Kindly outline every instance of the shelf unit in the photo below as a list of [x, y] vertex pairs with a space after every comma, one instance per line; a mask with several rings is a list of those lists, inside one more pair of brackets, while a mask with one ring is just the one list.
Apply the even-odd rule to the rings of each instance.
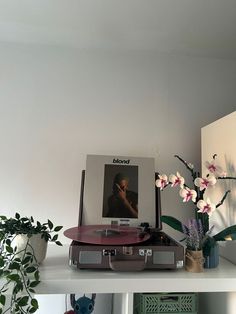
[[47, 257], [40, 267], [41, 282], [37, 289], [37, 294], [58, 294], [81, 293], [112, 293], [117, 294], [116, 302], [119, 302], [119, 313], [125, 314], [133, 312], [133, 293], [158, 292], [232, 292], [236, 291], [236, 269], [235, 265], [226, 260], [221, 258], [219, 267], [215, 269], [207, 269], [202, 273], [192, 273], [188, 272], [183, 269], [173, 270], [148, 270], [140, 272], [117, 272], [106, 270], [86, 270], [72, 269], [68, 264], [68, 259], [69, 245], [64, 245], [62, 248], [54, 245], [49, 245]]

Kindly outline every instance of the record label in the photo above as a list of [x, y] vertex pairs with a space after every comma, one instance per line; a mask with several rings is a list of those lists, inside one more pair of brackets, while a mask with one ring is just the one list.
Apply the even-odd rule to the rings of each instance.
[[76, 241], [90, 244], [103, 245], [126, 245], [140, 243], [145, 241], [150, 238], [150, 234], [141, 232], [140, 228], [122, 226], [100, 225], [87, 225], [85, 226], [75, 227], [68, 229], [64, 231], [64, 235], [69, 238]]

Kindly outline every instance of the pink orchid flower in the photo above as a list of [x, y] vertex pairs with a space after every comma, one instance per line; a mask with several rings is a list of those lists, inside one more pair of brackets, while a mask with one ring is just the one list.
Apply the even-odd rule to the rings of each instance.
[[184, 188], [179, 191], [179, 195], [183, 198], [183, 202], [187, 202], [191, 200], [194, 202], [196, 201], [197, 194], [196, 191], [191, 189], [187, 187]]
[[176, 175], [172, 174], [169, 177], [169, 182], [171, 183], [171, 187], [174, 187], [179, 185], [182, 189], [183, 188], [185, 180], [180, 174], [181, 173], [177, 172]]
[[168, 179], [167, 175], [163, 174], [162, 175], [158, 175], [159, 179], [156, 180], [156, 186], [162, 190], [167, 186], [169, 182], [168, 183]]
[[210, 162], [206, 161], [205, 164], [206, 168], [212, 173], [216, 176], [226, 176], [226, 172], [224, 171], [223, 170], [221, 166], [217, 165], [215, 160], [214, 159]]
[[208, 188], [209, 187], [211, 187], [215, 185], [217, 181], [215, 176], [214, 175], [210, 175], [207, 177], [201, 178], [199, 177], [194, 180], [194, 184], [201, 189], [199, 190], [201, 191]]
[[197, 203], [197, 207], [199, 208], [198, 212], [202, 213], [206, 213], [210, 216], [215, 209], [216, 209], [216, 205], [212, 203], [211, 202], [209, 198], [205, 201], [206, 200], [199, 200]]

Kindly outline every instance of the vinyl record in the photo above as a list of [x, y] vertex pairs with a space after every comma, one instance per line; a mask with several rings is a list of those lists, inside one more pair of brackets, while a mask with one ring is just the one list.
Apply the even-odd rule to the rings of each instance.
[[145, 241], [150, 238], [150, 234], [146, 233], [142, 233], [139, 228], [131, 227], [120, 226], [102, 225], [87, 225], [85, 226], [75, 227], [68, 229], [64, 231], [64, 235], [69, 238], [76, 241], [84, 243], [100, 245], [126, 245], [140, 243]]

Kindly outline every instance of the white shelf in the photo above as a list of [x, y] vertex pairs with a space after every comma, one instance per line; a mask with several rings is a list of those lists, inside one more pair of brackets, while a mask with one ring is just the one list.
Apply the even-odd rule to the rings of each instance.
[[67, 245], [60, 247], [53, 245], [49, 245], [47, 257], [40, 267], [40, 272], [41, 282], [37, 289], [37, 294], [49, 294], [84, 293], [122, 293], [149, 292], [227, 292], [236, 291], [236, 266], [224, 259], [220, 260], [219, 268], [206, 270], [202, 273], [189, 273], [183, 269], [179, 270], [170, 270], [166, 271], [160, 270], [150, 270], [139, 272], [116, 272], [108, 270], [79, 270], [71, 269], [68, 264], [68, 258], [69, 246]]

